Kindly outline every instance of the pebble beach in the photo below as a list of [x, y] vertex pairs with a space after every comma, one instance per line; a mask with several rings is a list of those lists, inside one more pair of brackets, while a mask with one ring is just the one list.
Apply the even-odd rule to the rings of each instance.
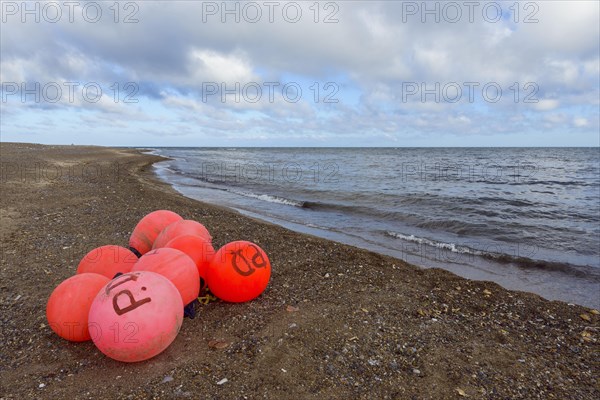
[[[600, 398], [600, 316], [595, 309], [546, 299], [534, 294], [507, 290], [494, 283], [464, 279], [438, 268], [423, 269], [398, 259], [299, 233], [245, 216], [229, 209], [186, 198], [155, 177], [151, 166], [163, 158], [130, 149], [1, 143], [0, 237], [1, 241], [0, 296], [0, 399], [125, 399], [200, 398], [229, 399], [367, 399], [595, 399]], [[249, 240], [258, 244], [269, 256], [273, 271], [268, 289], [254, 301], [238, 304], [215, 302], [198, 306], [196, 319], [185, 319], [179, 335], [170, 347], [153, 359], [131, 365], [105, 357], [91, 342], [73, 343], [59, 338], [47, 325], [45, 307], [53, 288], [75, 273], [79, 260], [91, 249], [106, 244], [126, 245], [136, 222], [146, 214], [156, 209], [167, 209], [204, 224], [212, 234], [215, 249], [233, 240]]]

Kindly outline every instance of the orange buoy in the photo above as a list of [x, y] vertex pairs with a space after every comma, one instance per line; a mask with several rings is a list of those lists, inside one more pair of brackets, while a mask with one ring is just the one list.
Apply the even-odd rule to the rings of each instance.
[[120, 246], [112, 245], [105, 245], [92, 250], [85, 255], [80, 262], [77, 269], [77, 274], [86, 273], [95, 273], [103, 275], [110, 279], [114, 278], [117, 273], [125, 273], [130, 271], [139, 258], [130, 250]]
[[154, 249], [164, 247], [169, 241], [178, 236], [187, 235], [192, 235], [201, 237], [210, 242], [212, 241], [212, 237], [208, 231], [203, 225], [196, 221], [190, 220], [182, 220], [173, 223], [168, 226], [159, 234], [154, 243], [153, 247]]
[[155, 240], [162, 230], [169, 225], [177, 221], [183, 220], [183, 218], [174, 212], [167, 210], [158, 210], [150, 213], [145, 216], [138, 222], [131, 235], [129, 242], [129, 246], [140, 254], [141, 256], [151, 250]]
[[98, 293], [110, 279], [102, 275], [94, 273], [81, 273], [67, 279], [57, 286], [48, 299], [46, 310], [46, 315], [50, 328], [61, 337], [67, 340], [78, 342], [86, 341], [91, 339], [88, 327], [88, 314], [93, 301]]
[[126, 362], [136, 362], [146, 360], [155, 356], [167, 348], [177, 336], [183, 320], [183, 304], [176, 288], [168, 279], [159, 274], [145, 271], [138, 271], [122, 275], [108, 282], [95, 297], [89, 312], [89, 327], [93, 342], [102, 353], [116, 360]]
[[195, 263], [200, 277], [206, 280], [206, 269], [214, 257], [215, 251], [211, 243], [202, 237], [190, 235], [181, 235], [183, 236], [178, 236], [169, 241], [165, 246], [165, 248], [173, 248], [181, 251], [188, 255]]
[[259, 296], [267, 288], [271, 273], [271, 267], [270, 262], [266, 254], [260, 247], [253, 243], [245, 241], [235, 241], [227, 244], [218, 250], [206, 272], [206, 278], [209, 289], [216, 297], [229, 302], [243, 302], [251, 300]]
[[142, 271], [151, 271], [163, 275], [173, 283], [180, 293], [183, 304], [187, 305], [198, 297], [200, 288], [200, 281], [198, 271], [196, 266], [192, 259], [182, 251], [170, 248], [160, 248], [149, 252], [142, 256], [134, 266], [131, 272]]

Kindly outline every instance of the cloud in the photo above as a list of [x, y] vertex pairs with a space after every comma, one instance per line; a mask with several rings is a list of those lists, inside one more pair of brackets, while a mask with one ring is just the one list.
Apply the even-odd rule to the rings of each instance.
[[[480, 4], [471, 22], [463, 5], [461, 20], [451, 24], [443, 14], [439, 21], [422, 22], [422, 13], [406, 14], [406, 2], [345, 2], [319, 3], [317, 16], [312, 2], [299, 2], [303, 15], [297, 23], [285, 21], [282, 2], [273, 12], [273, 22], [268, 21], [268, 11], [262, 3], [262, 19], [254, 24], [242, 15], [238, 23], [233, 15], [206, 14], [206, 2], [137, 2], [136, 23], [122, 23], [129, 10], [120, 9], [120, 23], [114, 23], [114, 10], [102, 2], [104, 18], [96, 24], [87, 23], [77, 12], [74, 21], [21, 23], [19, 18], [10, 18], [2, 25], [0, 70], [2, 82], [98, 82], [104, 91], [100, 101], [93, 103], [81, 99], [42, 105], [10, 101], [3, 106], [3, 115], [10, 117], [4, 128], [17, 113], [39, 113], [60, 108], [113, 115], [128, 115], [135, 130], [143, 126], [143, 117], [161, 115], [162, 121], [190, 135], [215, 135], [219, 132], [241, 136], [250, 131], [257, 137], [299, 135], [337, 142], [337, 138], [359, 130], [379, 138], [426, 137], [440, 131], [457, 135], [544, 129], [567, 125], [587, 131], [597, 126], [600, 71], [598, 1], [510, 2], [517, 15], [502, 1], [502, 19], [493, 23], [482, 17]], [[442, 86], [454, 82], [463, 87], [466, 82], [478, 83], [473, 102], [465, 91], [458, 102], [432, 101], [431, 94], [423, 102], [419, 92], [404, 102], [404, 84], [410, 83]], [[282, 85], [291, 81], [303, 87], [303, 97], [297, 102], [286, 101], [279, 92], [274, 102], [263, 94], [259, 101], [231, 101], [247, 83], [278, 82]], [[137, 84], [136, 104], [115, 101], [111, 87], [116, 84], [122, 90], [127, 81]], [[219, 93], [206, 98], [206, 82], [225, 83], [228, 89], [240, 83], [238, 93], [223, 100]], [[487, 101], [480, 90], [487, 82], [501, 86], [503, 94], [498, 102]], [[325, 82], [337, 83], [336, 103], [325, 103]], [[244, 9], [250, 2], [230, 3], [226, 6]], [[166, 136], [174, 129], [157, 129]], [[328, 15], [338, 22], [323, 23]], [[537, 104], [523, 101], [528, 98], [538, 99]], [[525, 23], [527, 17], [538, 22]]]
[[553, 114], [549, 114], [545, 115], [543, 119], [548, 122], [552, 124], [561, 124], [567, 121], [567, 115], [563, 113], [551, 113]]
[[240, 55], [231, 54], [224, 55], [214, 51], [193, 48], [188, 53], [188, 76], [191, 81], [190, 83], [195, 84], [210, 81], [231, 83], [236, 82], [251, 82], [257, 79], [257, 76], [252, 73], [252, 67], [246, 58]]
[[556, 109], [559, 105], [560, 104], [558, 100], [552, 99], [543, 99], [533, 105], [533, 108], [540, 111], [547, 111]]
[[535, 7], [528, 8], [529, 14], [536, 10], [535, 17], [539, 22], [531, 24], [524, 24], [522, 39], [528, 43], [528, 47], [536, 47], [539, 54], [557, 53], [588, 57], [597, 55], [598, 47], [597, 39], [600, 34], [600, 27], [598, 23], [599, 3], [594, 1], [578, 1], [574, 2], [562, 1], [546, 1], [542, 2], [532, 3]]
[[589, 121], [585, 118], [578, 117], [573, 120], [574, 127], [575, 126], [579, 128], [583, 127], [587, 127], [589, 125]]

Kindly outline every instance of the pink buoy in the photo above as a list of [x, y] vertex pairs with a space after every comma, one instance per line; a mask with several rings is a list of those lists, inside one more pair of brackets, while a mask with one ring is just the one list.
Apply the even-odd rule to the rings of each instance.
[[183, 220], [183, 218], [174, 212], [167, 210], [157, 210], [148, 214], [141, 219], [136, 226], [133, 231], [130, 238], [129, 243], [130, 248], [134, 249], [140, 256], [151, 250], [155, 240], [162, 230], [173, 222]]
[[92, 303], [88, 318], [90, 334], [94, 343], [102, 353], [116, 360], [126, 362], [138, 362], [154, 357], [166, 349], [176, 338], [183, 320], [183, 304], [176, 288], [168, 279], [159, 274], [145, 271], [127, 273], [108, 282], [100, 291]]
[[182, 235], [170, 240], [165, 246], [165, 248], [173, 248], [181, 251], [188, 255], [195, 263], [200, 277], [206, 280], [206, 270], [214, 257], [215, 251], [211, 243], [202, 237], [190, 235]]
[[103, 275], [110, 279], [114, 278], [117, 273], [126, 273], [130, 271], [139, 258], [130, 250], [120, 246], [112, 245], [105, 245], [92, 250], [85, 255], [80, 262], [77, 269], [77, 274], [86, 273], [95, 273]]
[[163, 229], [154, 242], [153, 249], [165, 247], [165, 246], [169, 241], [178, 236], [187, 235], [192, 235], [201, 237], [210, 242], [212, 241], [212, 237], [208, 231], [203, 225], [196, 221], [190, 220], [180, 220], [182, 221], [177, 221], [169, 225]]
[[195, 264], [191, 258], [181, 251], [171, 248], [160, 248], [151, 251], [142, 256], [134, 266], [132, 271], [149, 271], [154, 272], [166, 277], [173, 283], [180, 293], [183, 304], [187, 305], [198, 297], [200, 288], [200, 280], [197, 268]]

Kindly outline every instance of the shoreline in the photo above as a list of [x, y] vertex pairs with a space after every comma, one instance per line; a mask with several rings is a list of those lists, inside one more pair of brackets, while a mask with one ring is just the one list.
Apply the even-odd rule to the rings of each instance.
[[[549, 300], [557, 300], [600, 309], [600, 296], [594, 294], [600, 292], [600, 269], [590, 265], [572, 264], [552, 259], [532, 258], [537, 247], [531, 245], [520, 247], [520, 243], [497, 243], [497, 248], [507, 247], [504, 253], [468, 247], [470, 242], [477, 243], [480, 239], [467, 237], [442, 240], [433, 233], [415, 231], [413, 227], [403, 231], [401, 227], [390, 227], [395, 231], [373, 230], [368, 229], [363, 233], [355, 234], [348, 230], [335, 228], [335, 224], [328, 221], [315, 226], [311, 209], [307, 211], [304, 204], [308, 200], [296, 197], [283, 197], [281, 192], [275, 193], [267, 188], [222, 184], [216, 189], [210, 184], [205, 186], [203, 178], [197, 178], [190, 170], [180, 173], [181, 163], [190, 165], [185, 154], [183, 160], [162, 148], [144, 148], [138, 150], [165, 158], [153, 165], [152, 169], [158, 180], [165, 183], [178, 193], [192, 199], [214, 204], [226, 205], [232, 211], [300, 233], [310, 235], [399, 259], [422, 268], [441, 268], [464, 278], [481, 281], [492, 281], [507, 289], [535, 293]], [[276, 203], [282, 199], [289, 202], [284, 205]], [[355, 221], [352, 226], [363, 226], [360, 222]], [[362, 221], [367, 225], [377, 221]], [[354, 218], [351, 213], [344, 218]], [[493, 248], [491, 243], [484, 248]], [[319, 199], [313, 199], [318, 205]], [[328, 216], [334, 220], [337, 216]]]
[[[2, 162], [2, 295], [0, 299], [3, 344], [0, 390], [5, 398], [149, 398], [194, 397], [203, 394], [215, 398], [397, 398], [460, 398], [462, 393], [475, 398], [560, 398], [591, 399], [600, 397], [598, 382], [600, 366], [595, 354], [600, 338], [600, 317], [585, 307], [546, 300], [534, 294], [506, 290], [494, 283], [464, 279], [441, 269], [422, 269], [387, 256], [300, 233], [240, 214], [230, 209], [189, 199], [155, 176], [151, 165], [163, 157], [144, 154], [137, 150], [82, 146], [52, 146], [0, 143]], [[189, 219], [196, 219], [210, 230], [216, 247], [237, 239], [253, 240], [267, 252], [274, 270], [268, 290], [253, 302], [236, 305], [219, 302], [200, 307], [195, 320], [186, 319], [175, 342], [159, 356], [138, 364], [120, 364], [101, 355], [91, 343], [69, 344], [51, 332], [45, 320], [45, 302], [56, 285], [74, 273], [79, 259], [90, 249], [103, 244], [125, 245], [133, 227], [145, 213], [162, 208], [170, 209]], [[208, 346], [212, 339], [224, 340], [229, 346], [221, 350]], [[24, 170], [37, 163], [41, 170]], [[225, 377], [229, 381], [223, 385], [215, 384]], [[58, 170], [73, 172], [59, 176]]]

